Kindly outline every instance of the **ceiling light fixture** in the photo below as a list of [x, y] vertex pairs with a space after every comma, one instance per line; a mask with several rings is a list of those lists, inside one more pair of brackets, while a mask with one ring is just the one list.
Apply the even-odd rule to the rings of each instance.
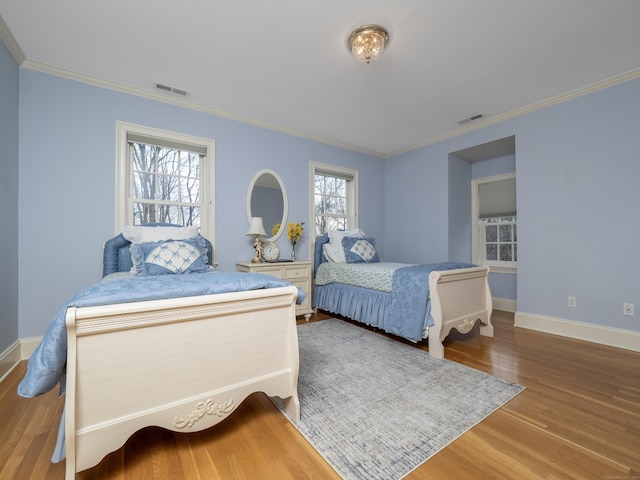
[[386, 29], [380, 25], [368, 24], [357, 28], [350, 33], [347, 42], [347, 46], [349, 50], [357, 60], [368, 64], [380, 55], [389, 41], [389, 35]]

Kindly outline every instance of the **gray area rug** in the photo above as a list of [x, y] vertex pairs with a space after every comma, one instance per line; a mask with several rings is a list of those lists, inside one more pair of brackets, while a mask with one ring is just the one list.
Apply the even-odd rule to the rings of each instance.
[[[303, 324], [298, 327], [300, 354], [299, 394], [301, 406], [301, 419], [297, 428], [313, 446], [344, 479], [381, 480], [401, 479], [440, 450], [522, 391], [524, 387], [447, 360], [433, 359], [424, 351], [336, 319]], [[284, 402], [274, 397], [274, 403], [284, 412]]]

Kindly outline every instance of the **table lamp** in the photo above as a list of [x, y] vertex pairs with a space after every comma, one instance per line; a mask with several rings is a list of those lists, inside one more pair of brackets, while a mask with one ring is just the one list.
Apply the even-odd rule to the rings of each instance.
[[263, 263], [262, 254], [262, 243], [260, 239], [260, 235], [267, 235], [263, 225], [263, 219], [260, 217], [252, 217], [249, 230], [246, 234], [248, 236], [256, 236], [254, 244], [255, 254], [254, 258], [250, 261], [253, 263]]

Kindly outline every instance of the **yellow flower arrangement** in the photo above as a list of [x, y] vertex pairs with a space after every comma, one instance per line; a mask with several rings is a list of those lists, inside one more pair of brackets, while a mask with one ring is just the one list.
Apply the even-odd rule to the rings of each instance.
[[279, 230], [281, 225], [280, 223], [277, 223], [273, 225], [272, 230], [272, 235], [276, 235]]
[[295, 246], [298, 241], [302, 235], [304, 230], [304, 222], [297, 223], [293, 223], [289, 222], [288, 225], [287, 234], [292, 246]]

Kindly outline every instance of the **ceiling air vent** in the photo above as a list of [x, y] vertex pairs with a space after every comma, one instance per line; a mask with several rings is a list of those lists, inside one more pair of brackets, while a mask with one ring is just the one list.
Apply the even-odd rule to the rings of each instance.
[[483, 118], [483, 114], [477, 114], [462, 120], [458, 122], [459, 125], [463, 125], [470, 122]]
[[183, 96], [187, 96], [188, 92], [184, 90], [179, 89], [165, 85], [156, 83], [155, 85], [156, 89], [169, 93], [171, 93]]

